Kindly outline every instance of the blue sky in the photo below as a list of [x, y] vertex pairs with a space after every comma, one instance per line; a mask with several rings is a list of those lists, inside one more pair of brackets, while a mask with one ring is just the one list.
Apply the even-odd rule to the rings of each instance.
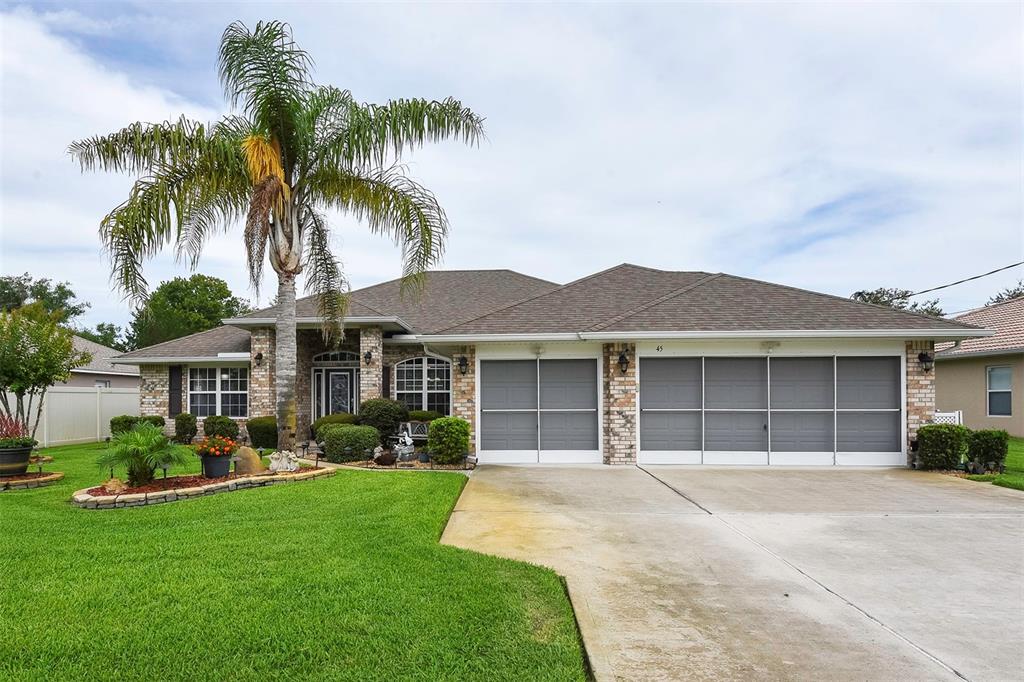
[[[881, 286], [923, 289], [1024, 259], [1024, 161], [1022, 157], [1022, 12], [1020, 4], [871, 4], [433, 5], [73, 3], [27, 4], [2, 4], [2, 122], [0, 126], [0, 271], [66, 279], [93, 306], [82, 322], [128, 321], [130, 309], [110, 287], [96, 229], [101, 216], [125, 198], [131, 177], [82, 175], [63, 151], [73, 139], [117, 129], [130, 122], [188, 115], [208, 121], [226, 113], [214, 70], [218, 38], [229, 21], [277, 18], [292, 23], [296, 40], [316, 59], [316, 80], [350, 89], [361, 100], [455, 96], [486, 117], [488, 140], [475, 150], [454, 143], [425, 148], [408, 157], [410, 174], [437, 192], [452, 222], [445, 268], [509, 268], [564, 282], [624, 261], [670, 269], [721, 271], [839, 294]], [[355, 288], [399, 275], [398, 251], [345, 216], [333, 216], [334, 245]], [[198, 270], [225, 278], [238, 294], [249, 298], [239, 230], [217, 238]], [[1024, 274], [1023, 268], [940, 293], [947, 311], [971, 308]], [[189, 272], [168, 253], [146, 265], [151, 283]]]

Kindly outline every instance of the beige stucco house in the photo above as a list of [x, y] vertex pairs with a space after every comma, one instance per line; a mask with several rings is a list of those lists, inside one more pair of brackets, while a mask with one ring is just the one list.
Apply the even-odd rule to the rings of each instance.
[[968, 339], [952, 344], [941, 344], [936, 355], [937, 367], [937, 408], [941, 411], [961, 411], [965, 425], [973, 429], [1004, 429], [1014, 436], [1024, 437], [1024, 297], [967, 312], [954, 320], [995, 330], [994, 336]]
[[140, 384], [140, 373], [137, 366], [129, 364], [114, 364], [112, 360], [121, 355], [120, 351], [100, 344], [76, 335], [71, 339], [75, 350], [89, 352], [93, 359], [87, 364], [72, 371], [68, 380], [59, 385], [64, 386], [98, 388], [138, 388]]
[[[480, 463], [538, 463], [812, 465], [906, 465], [920, 425], [932, 419], [936, 405], [932, 356], [936, 342], [960, 341], [992, 334], [969, 324], [918, 315], [785, 286], [718, 273], [667, 271], [624, 264], [563, 285], [505, 270], [440, 271], [428, 273], [421, 297], [403, 296], [397, 280], [351, 292], [344, 343], [329, 349], [321, 340], [314, 300], [298, 300], [298, 437], [305, 437], [311, 420], [332, 412], [356, 412], [362, 400], [382, 396], [467, 419], [472, 427], [472, 450]], [[115, 360], [141, 366], [141, 413], [172, 417], [184, 410], [201, 417], [218, 413], [237, 419], [274, 414], [274, 309], [225, 320], [222, 327], [129, 353]]]

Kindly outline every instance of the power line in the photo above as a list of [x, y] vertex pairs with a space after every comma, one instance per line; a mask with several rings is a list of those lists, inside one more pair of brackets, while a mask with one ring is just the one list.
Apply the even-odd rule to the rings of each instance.
[[982, 278], [1008, 269], [1024, 265], [1024, 261], [1020, 261], [988, 272], [963, 279], [947, 284], [919, 291], [908, 295], [907, 298], [947, 288], [967, 282]]

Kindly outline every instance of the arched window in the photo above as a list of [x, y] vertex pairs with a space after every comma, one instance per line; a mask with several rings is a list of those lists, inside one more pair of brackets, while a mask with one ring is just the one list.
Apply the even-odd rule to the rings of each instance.
[[358, 353], [346, 351], [328, 351], [313, 356], [312, 360], [315, 365], [324, 365], [329, 364], [333, 366], [346, 366], [350, 365], [358, 367], [359, 363]]
[[430, 357], [421, 357], [402, 361], [395, 366], [396, 399], [412, 410], [431, 410], [446, 415], [450, 414], [451, 402], [451, 363], [446, 360]]

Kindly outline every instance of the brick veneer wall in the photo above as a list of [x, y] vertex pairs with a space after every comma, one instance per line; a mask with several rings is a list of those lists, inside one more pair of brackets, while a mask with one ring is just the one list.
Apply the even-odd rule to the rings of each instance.
[[[468, 421], [470, 425], [470, 434], [469, 451], [470, 455], [475, 455], [476, 451], [476, 375], [475, 346], [463, 346], [454, 354], [451, 372], [452, 380], [452, 415]], [[469, 364], [465, 375], [461, 374], [458, 365], [459, 356], [465, 356]]]
[[170, 432], [173, 433], [173, 420], [168, 419], [169, 409], [169, 372], [168, 365], [152, 365], [144, 364], [139, 366], [141, 378], [140, 385], [140, 416], [161, 416], [171, 422]]
[[[266, 416], [275, 416], [276, 410], [274, 384], [275, 378], [275, 347], [274, 332], [272, 328], [252, 329], [251, 336], [249, 399], [249, 412], [251, 417]], [[256, 356], [259, 352], [263, 354], [262, 363], [257, 365]]]
[[924, 372], [918, 359], [919, 353], [926, 352], [934, 356], [934, 341], [906, 341], [906, 418], [907, 422], [908, 456], [912, 462], [911, 443], [916, 440], [918, 427], [933, 421], [935, 410], [935, 374], [937, 367], [928, 372]]
[[[636, 464], [636, 444], [637, 368], [635, 344], [621, 343], [603, 344], [602, 361], [603, 385], [602, 390], [603, 430], [603, 463], [608, 464]], [[623, 374], [617, 362], [621, 351], [625, 351], [629, 364], [627, 371]]]
[[[360, 388], [360, 401], [382, 397], [382, 364], [384, 359], [383, 348], [383, 335], [381, 327], [364, 327], [359, 330], [359, 355], [361, 371], [359, 376]], [[365, 352], [371, 352], [371, 357], [369, 364], [363, 359]]]

